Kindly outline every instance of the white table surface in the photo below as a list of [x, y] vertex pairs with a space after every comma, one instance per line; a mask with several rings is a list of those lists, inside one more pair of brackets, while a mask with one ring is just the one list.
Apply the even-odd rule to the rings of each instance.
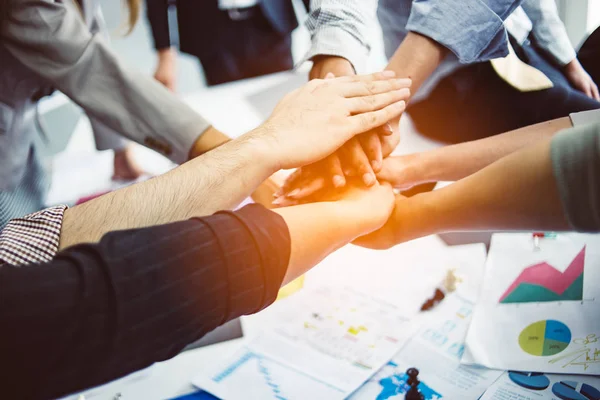
[[[275, 322], [269, 315], [274, 313], [268, 308], [262, 312], [242, 319], [245, 337], [235, 340], [185, 352], [170, 360], [156, 364], [148, 369], [105, 385], [84, 392], [85, 398], [100, 399], [163, 399], [185, 394], [196, 390], [190, 383], [192, 376], [202, 371], [205, 366], [229, 353], [233, 353], [243, 342]], [[265, 110], [287, 91], [306, 82], [306, 71], [282, 73], [208, 88], [185, 98], [187, 102], [215, 125], [219, 129], [234, 137], [238, 136], [259, 125], [265, 119]], [[110, 153], [98, 153], [93, 150], [89, 125], [83, 121], [64, 154], [59, 155], [54, 162], [54, 182], [50, 198], [51, 202], [58, 202], [73, 186], [86, 192], [80, 195], [92, 193], [110, 185], [111, 159]], [[405, 154], [427, 150], [440, 145], [415, 133], [409, 118], [403, 117], [401, 123], [402, 141], [396, 153]], [[143, 166], [155, 173], [163, 172], [172, 166], [164, 158], [144, 149], [137, 149], [137, 154]], [[414, 258], [415, 249], [439, 245], [440, 241], [436, 236], [401, 245], [394, 254], [401, 261], [403, 252]], [[88, 165], [93, 165], [97, 179], [89, 179], [89, 174], [83, 173], [65, 183], [60, 175], [65, 173], [65, 167], [73, 172], [72, 162], [79, 159]], [[386, 278], [380, 276], [381, 282], [375, 284], [384, 284]], [[310, 274], [307, 278], [307, 284], [315, 283], [310, 281]], [[418, 270], [413, 270], [412, 274], [418, 274]], [[78, 398], [76, 394], [68, 398]], [[75, 195], [69, 191], [69, 196]]]

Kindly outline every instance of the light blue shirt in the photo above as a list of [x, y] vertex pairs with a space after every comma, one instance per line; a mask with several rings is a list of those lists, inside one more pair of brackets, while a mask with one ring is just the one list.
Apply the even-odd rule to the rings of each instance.
[[463, 64], [482, 62], [506, 56], [508, 52], [508, 39], [507, 30], [520, 41], [524, 41], [532, 31], [541, 45], [563, 65], [573, 59], [575, 55], [564, 28], [558, 17], [554, 0], [378, 0], [313, 0], [307, 25], [312, 38], [312, 46], [306, 58], [311, 58], [318, 55], [333, 55], [343, 57], [352, 62], [357, 72], [361, 72], [370, 47], [368, 38], [369, 22], [376, 9], [383, 34], [386, 55], [390, 59], [410, 30], [428, 37], [450, 50], [449, 55], [413, 97], [413, 102], [426, 97], [439, 81], [453, 72]]

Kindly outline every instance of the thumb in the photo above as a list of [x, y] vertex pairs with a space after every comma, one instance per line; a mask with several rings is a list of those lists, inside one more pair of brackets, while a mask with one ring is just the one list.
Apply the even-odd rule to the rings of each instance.
[[406, 163], [403, 157], [388, 157], [383, 160], [382, 167], [379, 173], [376, 174], [379, 180], [389, 182], [394, 188], [406, 189], [411, 187], [417, 182], [411, 182], [406, 173]]

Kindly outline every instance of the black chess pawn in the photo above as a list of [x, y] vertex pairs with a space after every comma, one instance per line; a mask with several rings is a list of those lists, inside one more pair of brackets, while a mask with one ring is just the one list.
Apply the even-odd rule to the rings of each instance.
[[418, 386], [420, 382], [418, 379], [419, 370], [415, 368], [410, 368], [405, 372], [408, 376], [407, 384], [411, 387], [409, 389], [405, 395], [405, 400], [424, 400], [424, 396], [422, 395], [418, 389]]

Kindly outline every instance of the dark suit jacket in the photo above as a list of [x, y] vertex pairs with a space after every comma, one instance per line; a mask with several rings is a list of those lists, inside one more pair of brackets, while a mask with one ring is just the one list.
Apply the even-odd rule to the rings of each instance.
[[[155, 47], [161, 49], [168, 47], [172, 44], [169, 32], [168, 17], [168, 12], [169, 3], [176, 5], [179, 34], [179, 46], [181, 51], [200, 57], [208, 56], [222, 48], [224, 39], [233, 42], [234, 38], [230, 38], [232, 23], [227, 14], [218, 9], [218, 0], [147, 0], [147, 11], [154, 39]], [[259, 3], [260, 9], [268, 24], [264, 33], [266, 35], [272, 34], [282, 36], [289, 35], [298, 25], [291, 0], [261, 0]], [[236, 35], [235, 39], [240, 46], [244, 46], [244, 41], [253, 39]]]

